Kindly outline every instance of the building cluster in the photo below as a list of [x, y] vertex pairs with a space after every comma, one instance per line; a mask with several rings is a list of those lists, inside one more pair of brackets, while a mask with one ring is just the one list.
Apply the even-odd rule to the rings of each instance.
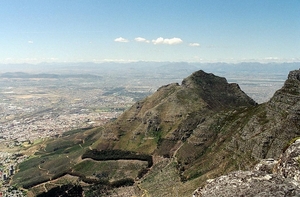
[[11, 96], [9, 101], [4, 99], [0, 100], [0, 143], [6, 143], [8, 147], [17, 146], [26, 141], [32, 142], [36, 139], [45, 138], [61, 134], [66, 131], [74, 129], [99, 126], [116, 117], [123, 112], [123, 110], [132, 104], [133, 102], [132, 98], [121, 96], [92, 96], [88, 99], [80, 99], [76, 100], [72, 99], [66, 100], [63, 99], [59, 102], [51, 103], [50, 100], [33, 97], [18, 99], [12, 95]]
[[12, 177], [15, 173], [17, 164], [23, 161], [27, 158], [27, 156], [19, 153], [15, 153], [13, 154], [5, 152], [0, 152], [0, 197], [21, 197], [26, 196], [25, 191], [22, 191], [13, 186], [10, 185], [10, 181]]
[[19, 145], [23, 142], [32, 142], [36, 139], [45, 138], [53, 136], [62, 134], [63, 132], [78, 128], [93, 127], [102, 125], [111, 119], [117, 117], [121, 112], [111, 111], [113, 112], [100, 112], [96, 113], [94, 112], [86, 113], [64, 114], [59, 115], [55, 113], [43, 114], [39, 116], [27, 118], [22, 118], [18, 120], [9, 121], [4, 123], [0, 126], [0, 135], [1, 133], [0, 142], [7, 143], [7, 146], [14, 146]]

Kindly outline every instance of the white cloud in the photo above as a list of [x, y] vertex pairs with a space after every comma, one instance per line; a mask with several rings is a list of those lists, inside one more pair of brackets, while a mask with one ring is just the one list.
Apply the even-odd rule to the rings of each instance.
[[150, 41], [146, 39], [141, 37], [137, 37], [136, 39], [135, 37], [135, 41], [139, 42], [143, 42], [150, 43]]
[[117, 38], [113, 41], [118, 42], [122, 42], [125, 43], [130, 41], [124, 38], [120, 37], [118, 38]]
[[152, 43], [157, 44], [163, 44], [164, 39], [161, 37], [157, 38], [156, 40], [152, 40]]
[[170, 45], [179, 44], [183, 42], [180, 38], [174, 38], [176, 37], [169, 39], [165, 39], [161, 37], [157, 38], [156, 40], [152, 40], [152, 43], [156, 45], [157, 44], [166, 44]]
[[175, 37], [171, 39], [165, 39], [164, 42], [166, 44], [170, 44], [171, 45], [175, 44], [179, 44], [183, 42], [180, 38], [175, 38]]
[[31, 41], [28, 41], [29, 44], [33, 44], [33, 41], [29, 40]]
[[190, 43], [189, 46], [195, 47], [199, 47], [201, 45], [198, 43]]

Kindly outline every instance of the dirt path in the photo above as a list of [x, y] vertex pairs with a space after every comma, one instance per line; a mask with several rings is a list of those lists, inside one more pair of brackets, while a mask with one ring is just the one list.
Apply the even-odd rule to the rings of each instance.
[[184, 144], [183, 142], [174, 152], [172, 158], [176, 158], [176, 155], [179, 150]]
[[43, 185], [45, 192], [49, 192], [48, 191], [46, 187], [46, 183], [43, 184]]
[[140, 184], [137, 184], [137, 186], [142, 192], [143, 190], [143, 193], [141, 197], [149, 197], [149, 192], [145, 189], [142, 188]]
[[168, 167], [171, 163], [176, 162], [177, 164], [177, 160], [176, 155], [179, 150], [184, 144], [183, 142], [174, 152], [170, 161], [164, 168]]

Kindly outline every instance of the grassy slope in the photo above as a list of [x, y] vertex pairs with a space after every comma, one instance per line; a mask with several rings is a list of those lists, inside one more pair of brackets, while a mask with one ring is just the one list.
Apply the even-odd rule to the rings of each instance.
[[43, 144], [34, 145], [34, 147], [30, 147], [32, 153], [35, 146], [36, 150], [35, 154], [25, 161], [18, 166], [19, 172], [13, 178], [13, 182], [17, 184], [26, 187], [30, 187], [39, 183], [56, 178], [65, 173], [73, 167], [75, 163], [79, 161], [81, 156], [84, 152], [86, 147], [88, 147], [92, 142], [86, 139], [83, 144], [83, 138], [89, 135], [93, 135], [94, 131], [92, 130], [87, 132], [86, 136], [77, 136], [76, 133], [72, 135], [65, 136], [61, 138], [57, 139], [52, 139], [43, 142]]

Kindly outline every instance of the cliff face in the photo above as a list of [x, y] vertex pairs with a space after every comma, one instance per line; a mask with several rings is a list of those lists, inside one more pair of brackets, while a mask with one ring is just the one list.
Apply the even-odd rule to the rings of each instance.
[[267, 158], [272, 157], [277, 158], [282, 152], [282, 148], [286, 146], [287, 141], [299, 135], [300, 135], [300, 82], [300, 73], [300, 70], [291, 71], [283, 87], [274, 94], [270, 101], [257, 107], [257, 112], [249, 116], [249, 120], [239, 132], [240, 139], [232, 139], [232, 144], [237, 144], [240, 151], [247, 151], [251, 150], [251, 155], [256, 158]]

